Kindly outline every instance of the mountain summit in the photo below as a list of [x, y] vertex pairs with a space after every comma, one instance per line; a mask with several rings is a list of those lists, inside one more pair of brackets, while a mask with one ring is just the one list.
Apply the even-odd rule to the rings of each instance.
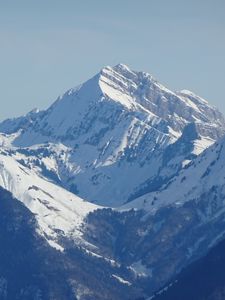
[[[157, 189], [161, 184], [171, 177], [185, 164], [218, 139], [224, 132], [225, 122], [221, 113], [201, 98], [188, 91], [172, 92], [157, 81], [149, 73], [133, 71], [123, 64], [119, 64], [114, 67], [105, 67], [96, 75], [78, 87], [68, 90], [64, 95], [60, 97], [45, 111], [34, 111], [23, 117], [6, 121], [0, 124], [0, 130], [6, 134], [14, 134], [12, 145], [20, 148], [27, 147], [32, 147], [42, 144], [52, 143], [56, 146], [51, 147], [51, 163], [39, 155], [42, 163], [36, 169], [43, 174], [43, 168], [51, 172], [61, 185], [90, 201], [107, 206], [118, 206], [153, 189]], [[65, 159], [60, 162], [55, 153], [57, 145], [62, 144], [67, 148]], [[195, 138], [190, 134], [186, 127], [195, 129]], [[180, 154], [174, 161], [175, 152]], [[184, 140], [183, 131], [186, 136]], [[33, 161], [31, 156], [29, 162]]]

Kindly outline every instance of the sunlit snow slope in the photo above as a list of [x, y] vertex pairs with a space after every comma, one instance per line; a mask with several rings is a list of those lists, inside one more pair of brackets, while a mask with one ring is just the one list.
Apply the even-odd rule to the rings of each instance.
[[75, 239], [78, 243], [82, 235], [80, 230], [84, 217], [91, 211], [95, 210], [98, 206], [86, 202], [73, 194], [58, 186], [38, 176], [32, 171], [19, 163], [5, 152], [0, 154], [0, 186], [11, 192], [14, 196], [25, 204], [31, 212], [35, 214], [40, 228], [40, 233], [46, 237], [50, 244], [61, 249], [61, 247], [58, 243], [58, 238], [65, 236]]

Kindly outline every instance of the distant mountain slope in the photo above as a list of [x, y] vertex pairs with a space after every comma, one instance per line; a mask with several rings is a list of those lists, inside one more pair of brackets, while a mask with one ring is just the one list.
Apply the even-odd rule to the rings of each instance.
[[[96, 283], [94, 279], [98, 271], [98, 283], [101, 294], [95, 295], [95, 299], [105, 299], [106, 295], [114, 299], [142, 299], [151, 296], [154, 291], [162, 286], [183, 268], [206, 253], [212, 246], [225, 237], [224, 221], [225, 217], [224, 195], [224, 176], [220, 176], [224, 171], [224, 141], [223, 139], [202, 154], [180, 173], [167, 188], [173, 185], [175, 181], [186, 176], [187, 181], [193, 179], [193, 172], [196, 172], [196, 178], [200, 187], [199, 193], [187, 195], [186, 201], [181, 203], [173, 202], [176, 197], [176, 192], [168, 194], [168, 201], [163, 205], [157, 207], [151, 204], [152, 199], [149, 193], [143, 207], [136, 205], [139, 210], [123, 208], [118, 210], [106, 209], [94, 210], [90, 213], [85, 215], [81, 231], [83, 243], [76, 240], [71, 239], [71, 235], [67, 233], [62, 240], [56, 241], [65, 248], [64, 252], [57, 251], [63, 265], [67, 262], [76, 274], [69, 278], [74, 281], [76, 287], [83, 295], [80, 299], [92, 299], [90, 295], [96, 291]], [[17, 184], [24, 184], [25, 181], [29, 187], [29, 180], [36, 179], [37, 174], [32, 175], [31, 171], [17, 162], [13, 163], [12, 173], [18, 178]], [[55, 208], [48, 205], [55, 205], [53, 200], [50, 196], [49, 202], [43, 203], [50, 214], [55, 213]], [[3, 155], [2, 161], [9, 173], [9, 168], [5, 163], [6, 159], [11, 162], [15, 158]], [[33, 197], [38, 193], [39, 197], [49, 198], [43, 191], [34, 191]], [[186, 194], [184, 178], [179, 184], [179, 188]], [[63, 269], [63, 274], [71, 274], [71, 268], [67, 270]], [[7, 176], [2, 177], [2, 183], [11, 174], [4, 171]], [[45, 179], [38, 180], [45, 182], [46, 186], [52, 186]], [[205, 192], [202, 194], [202, 183], [205, 183]], [[158, 194], [159, 199], [161, 194], [165, 193], [163, 188]], [[22, 168], [21, 173], [16, 171], [18, 166]], [[34, 204], [36, 200], [30, 198], [29, 202]], [[67, 202], [64, 193], [61, 200]], [[191, 190], [197, 191], [192, 186], [188, 184]], [[149, 210], [150, 205], [154, 207], [154, 211]], [[88, 291], [87, 296], [84, 296], [86, 288]], [[218, 175], [217, 180], [214, 179], [214, 174]], [[41, 215], [37, 214], [35, 218], [39, 219]], [[80, 282], [84, 277], [88, 285], [84, 281]], [[212, 179], [213, 185], [208, 185]], [[40, 188], [44, 186], [35, 184]], [[81, 200], [77, 199], [80, 206]], [[59, 222], [57, 226], [62, 226]], [[117, 284], [117, 289], [113, 288]]]
[[64, 189], [38, 176], [35, 172], [18, 162], [10, 156], [10, 152], [2, 150], [0, 152], [0, 186], [11, 192], [19, 200], [24, 203], [31, 212], [35, 214], [40, 228], [40, 234], [44, 236], [51, 245], [59, 249], [64, 249], [60, 245], [60, 239], [65, 236], [75, 240], [78, 244], [81, 239], [81, 229], [84, 218], [89, 212], [98, 208], [98, 206], [85, 201]]
[[[77, 88], [69, 90], [45, 111], [40, 112], [36, 110], [23, 117], [12, 120], [7, 120], [0, 124], [0, 131], [8, 136], [13, 141], [13, 145], [24, 149], [22, 158], [25, 164], [29, 165], [43, 175], [47, 177], [83, 198], [101, 205], [116, 207], [145, 193], [157, 189], [172, 177], [186, 164], [207, 147], [212, 144], [224, 133], [225, 123], [223, 116], [218, 110], [212, 107], [203, 99], [186, 90], [175, 93], [163, 86], [150, 75], [144, 72], [131, 71], [127, 66], [120, 64], [114, 67], [105, 67], [95, 76]], [[47, 160], [42, 150], [46, 151], [51, 153], [51, 159]], [[65, 148], [60, 160], [58, 154], [62, 149], [61, 144]], [[2, 139], [6, 145], [6, 135]], [[194, 134], [189, 133], [194, 130]]]
[[221, 300], [225, 299], [225, 268], [224, 270], [225, 262], [225, 241], [222, 241], [215, 247], [204, 257], [197, 261], [193, 263], [186, 269], [182, 271], [180, 275], [173, 279], [170, 284], [160, 291], [153, 297], [150, 299], [155, 300], [188, 300], [192, 299], [199, 300]]
[[[38, 224], [33, 214], [19, 201], [12, 197], [10, 193], [0, 188], [0, 278], [0, 299], [5, 300], [98, 300], [113, 299], [111, 300], [123, 299], [127, 300], [134, 299], [141, 299], [144, 294], [137, 288], [121, 278], [121, 274], [124, 272], [122, 268], [107, 261], [100, 257], [95, 256], [88, 253], [78, 246], [68, 247], [66, 251], [62, 252], [50, 247], [46, 240], [38, 234], [39, 229]], [[129, 270], [126, 275], [129, 276]]]
[[206, 254], [208, 250], [225, 238], [225, 228], [224, 224], [225, 216], [225, 137], [196, 158], [169, 182], [156, 192], [148, 193], [115, 210], [100, 210], [89, 214], [84, 238], [97, 247], [99, 255], [106, 255], [131, 268], [137, 272], [141, 285], [147, 294], [151, 294], [154, 290], [158, 289], [192, 262]]
[[223, 205], [223, 197], [225, 194], [225, 158], [225, 136], [223, 138], [207, 149], [187, 166], [182, 170], [172, 179], [167, 183], [161, 187], [157, 192], [147, 193], [145, 195], [134, 200], [124, 206], [125, 209], [131, 208], [142, 209], [152, 214], [154, 214], [160, 207], [167, 207], [171, 205], [178, 207], [191, 200], [200, 198], [204, 195], [209, 195], [209, 191], [215, 192], [215, 210], [220, 200]]
[[29, 210], [17, 200], [12, 198], [10, 193], [0, 188], [0, 245], [0, 300], [21, 299], [26, 300], [41, 299], [46, 300], [53, 299], [57, 300], [70, 299], [75, 299], [59, 264], [60, 256], [59, 252], [50, 247], [36, 232], [37, 228], [36, 220]]

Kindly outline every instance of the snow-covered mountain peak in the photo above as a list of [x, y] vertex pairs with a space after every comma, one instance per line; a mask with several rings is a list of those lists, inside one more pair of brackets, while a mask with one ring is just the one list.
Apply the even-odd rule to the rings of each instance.
[[114, 86], [114, 88], [118, 88], [121, 89], [122, 87], [123, 92], [135, 98], [134, 91], [138, 89], [139, 85], [142, 86], [147, 84], [148, 85], [153, 83], [157, 83], [157, 80], [155, 79], [149, 74], [145, 72], [141, 72], [132, 70], [126, 65], [120, 63], [120, 64], [117, 65], [113, 67], [109, 66], [103, 68], [100, 73], [100, 82], [103, 81], [109, 85]]
[[157, 116], [170, 122], [173, 120], [178, 120], [184, 124], [188, 122], [199, 122], [212, 123], [213, 118], [213, 122], [224, 117], [213, 107], [210, 106], [207, 101], [192, 92], [187, 90], [183, 90], [179, 92], [174, 92], [163, 85], [148, 73], [131, 70], [129, 67], [123, 64], [119, 64], [113, 67], [104, 67], [99, 74], [99, 85], [103, 95], [114, 101], [118, 102], [130, 110], [141, 111], [145, 110]]
[[136, 72], [130, 69], [129, 66], [128, 66], [124, 64], [120, 63], [114, 66], [106, 66], [101, 69], [100, 73], [104, 73], [105, 70], [112, 70], [110, 71], [115, 72], [125, 77], [129, 77], [130, 76], [128, 75], [133, 76], [131, 75], [136, 76]]
[[99, 85], [102, 92], [104, 96], [105, 96], [109, 99], [113, 100], [118, 103], [129, 109], [133, 109], [136, 107], [135, 100], [132, 96], [133, 92], [137, 87], [136, 83], [137, 79], [137, 75], [125, 66], [120, 64], [114, 67], [115, 68], [109, 67], [103, 68], [100, 73], [99, 80]]
[[125, 64], [121, 63], [119, 63], [112, 68], [117, 71], [117, 70], [120, 71], [121, 70], [122, 71], [126, 71], [131, 72], [130, 68]]
[[[137, 195], [143, 194], [150, 185], [158, 187], [166, 178], [170, 178], [183, 165], [183, 161], [190, 160], [218, 139], [224, 132], [225, 122], [221, 113], [190, 92], [176, 93], [171, 91], [157, 81], [149, 73], [133, 71], [125, 65], [119, 64], [113, 67], [104, 67], [98, 74], [79, 86], [69, 90], [55, 101], [47, 110], [13, 120], [8, 120], [0, 124], [0, 130], [5, 134], [14, 134], [13, 146], [22, 148], [36, 146], [41, 150], [26, 149], [23, 159], [27, 165], [32, 166], [45, 176], [49, 176], [71, 191], [94, 202], [106, 205], [116, 206], [127, 201]], [[67, 147], [65, 151], [58, 146], [54, 148], [39, 146], [47, 143], [62, 144]], [[2, 144], [6, 144], [7, 136], [2, 136]], [[38, 156], [40, 162], [36, 163], [34, 151]], [[45, 151], [50, 157], [49, 161], [45, 160]], [[151, 180], [155, 180], [157, 177], [159, 181], [152, 185]], [[166, 155], [162, 153], [167, 148]], [[175, 154], [179, 153], [179, 157]], [[125, 179], [129, 178], [129, 182]]]
[[[40, 112], [35, 110], [22, 117], [15, 119], [7, 120], [0, 124], [0, 131], [6, 133], [11, 133], [15, 132], [19, 129], [28, 127], [36, 121], [35, 132], [44, 122], [43, 132], [48, 135], [53, 131], [58, 131], [54, 135], [61, 136], [66, 134], [74, 128], [78, 128], [88, 115], [92, 114], [91, 118], [98, 113], [99, 116], [105, 114], [109, 119], [113, 111], [130, 114], [144, 122], [151, 123], [149, 125], [163, 123], [163, 128], [167, 122], [169, 130], [175, 136], [180, 136], [182, 130], [188, 123], [193, 122], [203, 123], [217, 127], [225, 123], [222, 115], [214, 108], [208, 105], [206, 101], [193, 93], [185, 90], [176, 93], [171, 91], [155, 79], [149, 74], [145, 72], [134, 71], [124, 64], [119, 64], [113, 67], [107, 66], [102, 68], [100, 72], [84, 83], [75, 88], [69, 90], [61, 96], [45, 111]], [[43, 139], [36, 142], [42, 143]]]

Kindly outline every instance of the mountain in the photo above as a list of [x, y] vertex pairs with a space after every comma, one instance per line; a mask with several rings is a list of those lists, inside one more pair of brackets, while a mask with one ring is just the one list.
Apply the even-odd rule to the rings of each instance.
[[[158, 189], [164, 183], [174, 176], [182, 167], [224, 134], [225, 122], [221, 113], [201, 98], [186, 90], [176, 93], [169, 90], [147, 73], [132, 71], [127, 66], [120, 64], [114, 67], [105, 67], [99, 73], [89, 80], [76, 88], [69, 90], [44, 112], [35, 110], [23, 117], [6, 121], [0, 124], [0, 131], [8, 137], [13, 146], [19, 148], [24, 163], [58, 184], [83, 198], [100, 205], [117, 207], [147, 192]], [[49, 153], [47, 160], [45, 153]], [[15, 155], [18, 159], [18, 150]]]
[[[225, 123], [224, 116], [203, 99], [189, 91], [172, 92], [162, 85], [147, 73], [133, 71], [121, 64], [114, 67], [105, 67], [99, 73], [79, 87], [69, 90], [45, 111], [34, 110], [25, 116], [4, 121], [0, 125], [0, 186], [11, 193], [7, 195], [13, 209], [18, 207], [18, 214], [11, 218], [25, 217], [21, 231], [30, 228], [28, 249], [31, 253], [27, 260], [20, 256], [24, 248], [19, 248], [17, 253], [21, 263], [17, 272], [21, 272], [23, 264], [32, 264], [32, 257], [36, 255], [36, 244], [43, 246], [44, 252], [40, 251], [40, 266], [44, 265], [44, 279], [52, 274], [52, 285], [42, 285], [42, 281], [35, 283], [35, 298], [45, 299], [38, 294], [53, 293], [52, 299], [59, 300], [61, 293], [80, 300], [102, 300], [109, 299], [146, 300], [154, 296], [155, 291], [159, 290], [184, 270], [204, 256], [225, 237], [224, 221], [225, 217], [225, 176], [225, 138], [223, 138]], [[15, 290], [16, 296], [26, 286], [34, 283], [26, 280]], [[1, 287], [6, 285], [6, 281], [13, 285], [5, 270]], [[1, 242], [7, 246], [8, 227], [3, 227], [5, 241]], [[11, 261], [13, 254], [6, 252], [5, 261]], [[38, 269], [28, 271], [35, 276], [42, 272]], [[30, 220], [35, 223], [35, 227], [29, 228]], [[57, 290], [57, 280], [63, 279]]]

